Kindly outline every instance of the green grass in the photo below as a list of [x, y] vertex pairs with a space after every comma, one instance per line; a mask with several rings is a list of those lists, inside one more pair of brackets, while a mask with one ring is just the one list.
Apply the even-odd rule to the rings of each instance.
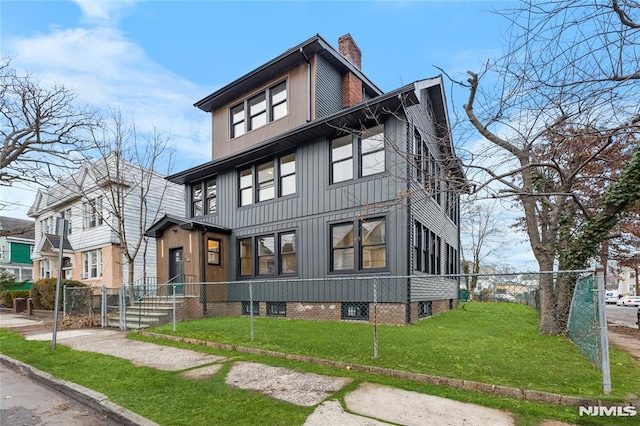
[[235, 345], [239, 345], [352, 363], [370, 365], [507, 386], [571, 395], [620, 401], [640, 395], [640, 368], [628, 354], [614, 348], [610, 350], [613, 393], [607, 396], [602, 393], [602, 378], [600, 372], [564, 337], [538, 334], [539, 322], [535, 311], [523, 305], [503, 303], [466, 303], [465, 309], [459, 309], [430, 318], [412, 326], [379, 326], [379, 359], [373, 359], [373, 329], [370, 324], [292, 320], [256, 317], [254, 324], [254, 341], [250, 340], [249, 319], [233, 317], [205, 319], [178, 323], [176, 334], [172, 330], [172, 324], [153, 328], [155, 332]]
[[[440, 375], [514, 386], [530, 382], [528, 388], [549, 387], [556, 391], [600, 398], [601, 376], [565, 339], [538, 335], [535, 314], [521, 306], [509, 304], [480, 304], [466, 303], [466, 311], [461, 309], [431, 318], [415, 326], [380, 328], [380, 360], [372, 359], [372, 326], [356, 323], [331, 323], [260, 318], [256, 323], [254, 343], [250, 341], [247, 318], [210, 319], [178, 323], [178, 334], [208, 340], [343, 360]], [[226, 385], [224, 379], [232, 363], [239, 360], [257, 362], [320, 374], [353, 378], [355, 382], [332, 397], [339, 399], [362, 382], [376, 383], [504, 410], [513, 414], [518, 426], [539, 425], [544, 418], [585, 425], [615, 425], [638, 424], [635, 418], [579, 417], [577, 408], [552, 405], [427, 384], [385, 376], [239, 352], [228, 352], [210, 347], [181, 343], [134, 334], [130, 338], [220, 355], [228, 358], [221, 370], [210, 380], [196, 381], [180, 377], [179, 373], [134, 366], [128, 361], [110, 356], [72, 350], [60, 344], [52, 353], [49, 342], [27, 341], [16, 333], [0, 329], [0, 352], [54, 375], [106, 394], [111, 401], [163, 425], [301, 425], [314, 408], [300, 407]], [[638, 367], [624, 352], [612, 351], [613, 401], [633, 393], [639, 396]], [[173, 335], [170, 326], [156, 329]], [[579, 392], [563, 392], [575, 388]]]
[[313, 409], [290, 404], [255, 393], [227, 386], [223, 380], [229, 365], [222, 369], [210, 380], [196, 381], [180, 377], [179, 373], [163, 371], [145, 367], [135, 367], [127, 360], [99, 354], [72, 350], [59, 344], [54, 352], [50, 350], [50, 342], [25, 341], [23, 337], [10, 331], [0, 329], [0, 351], [5, 354], [49, 373], [59, 378], [77, 383], [107, 395], [111, 401], [163, 425], [253, 425], [257, 424], [286, 425], [302, 424]]

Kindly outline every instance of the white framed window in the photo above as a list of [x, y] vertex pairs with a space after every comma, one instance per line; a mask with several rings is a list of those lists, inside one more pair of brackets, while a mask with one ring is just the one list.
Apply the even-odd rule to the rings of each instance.
[[85, 229], [92, 228], [103, 224], [103, 198], [104, 197], [100, 196], [83, 204], [84, 218], [84, 225]]
[[102, 253], [101, 249], [97, 249], [83, 253], [83, 278], [86, 279], [98, 278], [102, 276]]
[[44, 260], [40, 260], [40, 277], [43, 278], [49, 278], [52, 276], [51, 273], [52, 268], [51, 265], [51, 261], [47, 259], [42, 259]]

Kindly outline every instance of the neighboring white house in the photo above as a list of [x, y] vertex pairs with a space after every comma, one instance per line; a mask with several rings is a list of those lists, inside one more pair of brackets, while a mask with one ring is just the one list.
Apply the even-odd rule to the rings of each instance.
[[638, 295], [637, 291], [637, 285], [639, 277], [637, 276], [637, 272], [638, 268], [621, 267], [619, 273], [619, 279], [617, 288], [620, 294], [627, 295]]
[[57, 276], [60, 239], [56, 232], [56, 218], [63, 217], [68, 220], [68, 237], [63, 243], [63, 278], [81, 281], [94, 286], [104, 284], [108, 287], [118, 287], [128, 281], [129, 264], [123, 254], [120, 227], [122, 223], [126, 242], [131, 250], [143, 236], [139, 251], [132, 266], [134, 270], [133, 281], [148, 276], [155, 276], [156, 266], [156, 240], [144, 236], [144, 231], [159, 218], [167, 214], [184, 215], [184, 190], [182, 186], [166, 181], [164, 176], [123, 160], [113, 154], [106, 158], [85, 164], [80, 171], [49, 188], [39, 190], [28, 215], [35, 219], [35, 247], [32, 257], [34, 264], [34, 280]]

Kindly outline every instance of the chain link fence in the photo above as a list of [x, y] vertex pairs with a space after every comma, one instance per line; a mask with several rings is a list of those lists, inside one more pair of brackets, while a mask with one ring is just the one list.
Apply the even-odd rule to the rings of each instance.
[[[456, 309], [459, 303], [467, 303], [458, 296], [465, 291], [469, 302], [520, 303], [540, 311], [542, 285], [547, 285], [559, 294], [569, 289], [574, 296], [566, 301], [569, 317], [567, 334], [585, 356], [601, 369], [604, 377], [608, 374], [608, 348], [606, 344], [606, 322], [604, 318], [604, 289], [601, 294], [603, 301], [599, 304], [596, 274], [592, 271], [558, 271], [550, 273], [512, 273], [467, 275], [357, 276], [341, 276], [319, 279], [271, 279], [228, 282], [200, 283], [177, 279], [168, 284], [146, 283], [142, 286], [124, 286], [118, 289], [102, 288], [102, 325], [129, 329], [144, 328], [159, 324], [173, 323], [174, 331], [178, 321], [206, 318], [229, 317], [245, 318], [251, 339], [258, 338], [254, 324], [257, 318], [330, 321], [346, 321], [371, 325], [373, 334], [373, 353], [378, 356], [378, 325], [411, 325], [431, 316]], [[260, 333], [268, 333], [268, 323], [261, 323]]]
[[579, 277], [575, 286], [567, 324], [567, 331], [570, 338], [584, 356], [591, 361], [593, 365], [601, 370], [603, 377], [603, 389], [605, 393], [611, 393], [610, 366], [604, 295], [604, 275], [602, 269], [600, 271]]

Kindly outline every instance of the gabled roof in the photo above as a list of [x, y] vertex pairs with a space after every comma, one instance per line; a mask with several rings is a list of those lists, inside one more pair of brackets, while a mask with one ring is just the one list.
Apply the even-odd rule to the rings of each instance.
[[369, 97], [374, 97], [384, 93], [358, 69], [318, 34], [296, 46], [289, 49], [282, 54], [225, 86], [193, 104], [204, 111], [209, 112], [243, 95], [248, 91], [265, 83], [281, 75], [287, 70], [306, 60], [316, 53], [321, 56], [342, 73], [351, 72], [363, 81], [363, 88]]
[[207, 177], [220, 172], [264, 157], [295, 148], [297, 145], [331, 133], [338, 133], [339, 129], [359, 129], [363, 126], [373, 125], [377, 115], [399, 113], [405, 105], [413, 105], [419, 102], [415, 92], [416, 86], [412, 83], [395, 90], [337, 112], [331, 115], [304, 124], [251, 147], [244, 151], [228, 155], [167, 177], [169, 181], [179, 184], [183, 184]]
[[9, 231], [14, 230], [18, 233], [11, 233], [10, 237], [15, 238], [20, 238], [28, 240], [34, 240], [35, 236], [35, 222], [33, 221], [22, 219], [3, 216], [0, 216], [0, 230], [5, 231]]
[[226, 234], [230, 234], [232, 230], [205, 222], [194, 220], [189, 218], [183, 218], [165, 214], [165, 215], [148, 228], [145, 234], [150, 237], [161, 237], [164, 231], [168, 228], [177, 225], [181, 227], [182, 229], [187, 230], [199, 229], [204, 231], [208, 231]]
[[[45, 246], [48, 245], [52, 251], [58, 251], [60, 246], [60, 236], [53, 234], [44, 234], [43, 238], [40, 242], [37, 252], [48, 251], [50, 250], [45, 250]], [[66, 237], [63, 242], [63, 251], [69, 251], [73, 252], [73, 248]]]

